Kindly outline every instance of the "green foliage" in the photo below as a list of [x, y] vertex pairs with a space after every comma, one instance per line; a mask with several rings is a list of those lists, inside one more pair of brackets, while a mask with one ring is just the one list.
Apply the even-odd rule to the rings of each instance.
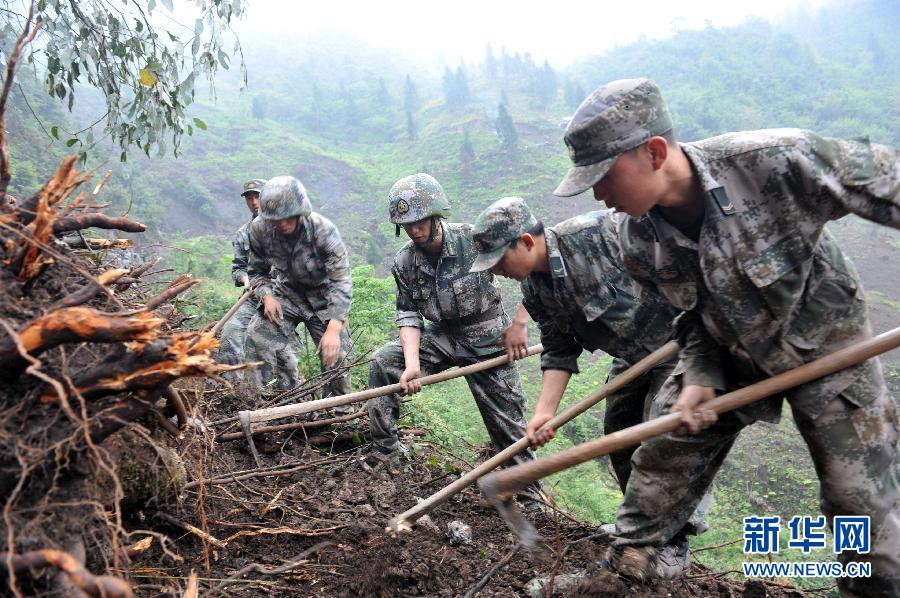
[[[71, 112], [75, 102], [76, 87], [85, 84], [99, 91], [105, 101], [105, 112], [95, 122], [104, 122], [103, 132], [121, 147], [123, 162], [128, 148], [136, 146], [149, 156], [152, 148], [159, 157], [167, 152], [166, 138], [171, 138], [173, 153], [178, 154], [182, 136], [188, 127], [186, 109], [194, 101], [194, 85], [197, 78], [204, 76], [211, 82], [219, 68], [229, 69], [229, 59], [223, 48], [222, 30], [244, 13], [240, 0], [198, 0], [196, 4], [201, 16], [194, 23], [191, 36], [187, 37], [178, 29], [176, 34], [159, 25], [155, 0], [146, 3], [128, 0], [115, 7], [101, 0], [70, 2], [39, 0], [34, 6], [34, 19], [42, 25], [35, 43], [25, 50], [28, 63], [40, 63], [47, 93], [65, 103]], [[0, 5], [7, 20], [0, 33], [0, 43], [7, 47], [25, 25], [25, 18], [18, 15], [19, 2], [3, 0]], [[78, 146], [82, 158], [98, 143], [92, 125], [73, 134], [66, 143], [67, 147]], [[171, 0], [165, 0], [166, 12], [173, 12]], [[59, 139], [58, 129], [53, 129], [53, 137]], [[234, 51], [241, 49], [236, 40]], [[247, 79], [241, 62], [242, 77]]]
[[214, 236], [201, 236], [173, 241], [173, 250], [166, 255], [166, 265], [177, 273], [187, 273], [200, 280], [201, 284], [175, 303], [184, 314], [197, 316], [195, 322], [197, 327], [213, 323], [220, 319], [240, 296], [242, 289], [234, 286], [231, 277], [231, 245], [226, 239]]

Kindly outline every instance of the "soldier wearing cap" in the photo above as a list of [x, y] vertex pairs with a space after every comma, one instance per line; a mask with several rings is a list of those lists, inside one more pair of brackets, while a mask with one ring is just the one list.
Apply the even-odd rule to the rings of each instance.
[[631, 275], [687, 314], [679, 326], [683, 349], [677, 367], [654, 401], [651, 416], [678, 409], [690, 438], [666, 436], [643, 443], [634, 454], [632, 476], [619, 514], [609, 561], [626, 574], [642, 577], [652, 574], [656, 549], [680, 529], [713, 479], [741, 428], [758, 419], [777, 421], [786, 397], [798, 428], [808, 446], [821, 483], [821, 506], [831, 525], [833, 516], [870, 516], [872, 536], [869, 554], [847, 551], [837, 555], [841, 563], [864, 560], [872, 564], [872, 577], [837, 579], [842, 594], [857, 596], [900, 596], [900, 522], [897, 406], [888, 394], [878, 358], [716, 418], [702, 403], [714, 396], [788, 370], [871, 336], [863, 289], [855, 269], [824, 225], [850, 213], [900, 229], [900, 154], [896, 149], [867, 141], [826, 138], [805, 130], [783, 129], [733, 133], [693, 143], [676, 143], [668, 110], [657, 86], [645, 78], [612, 82], [596, 90], [579, 106], [564, 135], [574, 165], [554, 193], [568, 197], [592, 188], [595, 198], [626, 214], [618, 229], [624, 264]]
[[[397, 285], [397, 323], [400, 338], [379, 349], [370, 364], [369, 385], [374, 388], [399, 382], [407, 395], [420, 391], [419, 377], [454, 367], [470, 364], [504, 352], [499, 334], [510, 324], [502, 305], [499, 287], [490, 272], [469, 272], [477, 253], [473, 245], [471, 224], [447, 223], [450, 205], [440, 184], [431, 176], [420, 173], [399, 179], [389, 192], [389, 216], [399, 236], [401, 227], [411, 239], [396, 255], [392, 271]], [[526, 399], [522, 390], [517, 363], [506, 364], [465, 377], [483, 419], [495, 451], [504, 449], [524, 436]], [[400, 446], [397, 433], [400, 403], [398, 394], [369, 401], [369, 416], [374, 449], [370, 461], [395, 465]], [[530, 450], [517, 457], [517, 461], [534, 458]]]
[[[261, 215], [250, 225], [248, 274], [261, 307], [251, 322], [247, 331], [245, 347], [248, 360], [264, 362], [257, 370], [258, 384], [265, 385], [275, 377], [276, 352], [287, 346], [296, 327], [302, 322], [316, 344], [322, 370], [326, 370], [344, 362], [350, 351], [350, 338], [346, 324], [352, 297], [352, 284], [347, 250], [335, 225], [312, 209], [306, 190], [300, 181], [291, 176], [278, 176], [265, 183], [260, 196]], [[331, 380], [325, 388], [325, 395], [340, 395], [350, 392], [349, 370], [345, 370]]]
[[[515, 319], [524, 324], [529, 314], [538, 325], [544, 350], [540, 358], [543, 377], [541, 394], [526, 431], [533, 446], [541, 446], [554, 437], [556, 430], [539, 428], [555, 415], [571, 375], [579, 373], [577, 359], [583, 350], [601, 350], [614, 357], [609, 379], [614, 378], [667, 342], [672, 334], [672, 323], [679, 313], [657, 294], [642, 287], [627, 274], [621, 261], [615, 217], [610, 211], [597, 211], [577, 216], [545, 229], [520, 197], [506, 197], [491, 204], [476, 220], [473, 235], [479, 254], [471, 271], [491, 270], [495, 274], [519, 280], [524, 298]], [[675, 365], [670, 362], [659, 366], [605, 400], [604, 433], [609, 434], [642, 422], [644, 412]], [[711, 497], [681, 534], [668, 543], [664, 560], [687, 559], [686, 535], [707, 529], [702, 519], [711, 501]], [[610, 454], [610, 461], [623, 494], [631, 472], [632, 447]]]
[[[262, 179], [253, 179], [244, 183], [242, 195], [251, 214], [251, 219], [239, 228], [232, 239], [233, 252], [232, 267], [232, 276], [235, 286], [249, 286], [248, 266], [249, 250], [249, 231], [251, 223], [259, 214], [259, 195], [266, 181]], [[247, 327], [258, 308], [258, 301], [251, 296], [222, 328], [218, 358], [220, 362], [228, 364], [238, 364], [244, 361], [244, 344]], [[292, 334], [292, 341], [290, 345], [277, 352], [277, 384], [279, 389], [287, 389], [296, 386], [299, 382], [296, 353], [298, 346], [296, 334]]]

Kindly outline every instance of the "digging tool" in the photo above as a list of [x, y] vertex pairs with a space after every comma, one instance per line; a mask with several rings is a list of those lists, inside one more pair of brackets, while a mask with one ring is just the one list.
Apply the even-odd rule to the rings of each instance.
[[[639, 443], [657, 436], [677, 430], [681, 423], [681, 411], [676, 411], [538, 460], [517, 465], [488, 475], [479, 480], [479, 487], [482, 493], [493, 504], [512, 531], [516, 533], [527, 547], [534, 547], [539, 537], [533, 526], [513, 505], [512, 498], [516, 493], [535, 481], [595, 458]], [[900, 346], [900, 327], [852, 345], [816, 360], [749, 386], [717, 397], [702, 405], [719, 414], [741, 407], [865, 361]]]
[[[476, 467], [455, 481], [413, 507], [391, 519], [387, 524], [386, 531], [393, 533], [411, 530], [413, 524], [417, 519], [497, 467], [529, 447], [528, 437], [524, 437]], [[542, 428], [557, 429], [609, 396], [618, 391], [658, 365], [676, 356], [680, 348], [677, 342], [671, 341], [658, 349], [593, 392], [586, 398], [573, 405], [544, 424]]]
[[254, 442], [251, 430], [251, 422], [247, 412], [242, 410], [239, 414], [239, 419], [243, 433], [246, 439], [253, 457], [256, 463], [257, 467], [262, 467], [261, 461]]
[[[355, 403], [400, 392], [402, 392], [402, 386], [399, 383], [318, 400], [263, 409], [239, 412], [239, 415], [246, 413], [251, 423], [264, 422], [286, 417], [304, 414], [348, 404]], [[508, 362], [508, 358], [505, 354], [481, 362], [423, 377], [419, 379], [422, 387], [493, 368]], [[541, 343], [528, 348], [524, 358], [543, 352]]]
[[212, 327], [211, 331], [213, 335], [217, 334], [228, 321], [237, 311], [250, 297], [252, 293], [252, 288], [247, 286], [239, 298], [223, 317]]

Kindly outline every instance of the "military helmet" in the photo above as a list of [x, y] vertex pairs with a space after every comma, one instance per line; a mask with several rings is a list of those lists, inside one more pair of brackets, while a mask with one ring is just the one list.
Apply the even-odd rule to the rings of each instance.
[[268, 180], [262, 190], [260, 197], [261, 217], [266, 220], [279, 220], [296, 216], [308, 216], [312, 211], [312, 207], [303, 184], [293, 176], [279, 176]]
[[248, 181], [244, 184], [242, 193], [240, 195], [245, 198], [248, 193], [255, 192], [259, 194], [266, 183], [266, 179], [260, 179], [252, 179]]
[[450, 209], [450, 205], [442, 187], [434, 177], [422, 172], [399, 179], [392, 187], [389, 194], [389, 221], [397, 225], [413, 223], [431, 217], [448, 217]]

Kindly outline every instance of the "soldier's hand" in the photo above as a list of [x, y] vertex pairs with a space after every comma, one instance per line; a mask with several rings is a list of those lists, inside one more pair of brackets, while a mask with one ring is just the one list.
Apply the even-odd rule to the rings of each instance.
[[317, 352], [321, 357], [323, 365], [327, 368], [332, 367], [337, 361], [340, 355], [341, 344], [340, 341], [340, 326], [334, 326], [329, 323], [328, 328], [321, 338], [317, 348]]
[[509, 326], [503, 331], [501, 335], [507, 354], [510, 364], [517, 359], [524, 358], [527, 354], [527, 342], [528, 340], [526, 323], [518, 320], [514, 319]]
[[270, 321], [276, 324], [280, 324], [283, 318], [283, 314], [281, 304], [272, 294], [266, 295], [263, 300], [264, 312], [264, 316]]
[[536, 449], [544, 445], [555, 437], [555, 430], [551, 428], [540, 429], [544, 424], [552, 418], [555, 414], [536, 412], [527, 425], [526, 433], [532, 448]]
[[239, 278], [239, 282], [241, 286], [246, 287], [250, 286], [249, 285], [249, 278], [248, 274], [244, 273], [242, 273]]
[[681, 419], [682, 423], [677, 432], [681, 434], [688, 433], [695, 434], [716, 422], [718, 417], [714, 411], [702, 405], [715, 397], [715, 388], [696, 385], [687, 385], [682, 390], [677, 401], [672, 407], [672, 411], [681, 411]]
[[399, 381], [401, 387], [406, 395], [411, 395], [421, 391], [421, 382], [417, 379], [421, 377], [421, 373], [420, 369], [417, 365], [416, 367], [407, 367], [401, 375]]

